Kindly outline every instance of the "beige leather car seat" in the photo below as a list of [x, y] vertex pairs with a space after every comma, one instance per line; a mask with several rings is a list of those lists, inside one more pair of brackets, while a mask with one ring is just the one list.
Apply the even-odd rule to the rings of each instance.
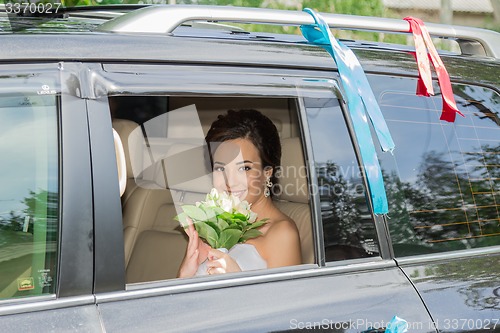
[[[126, 209], [136, 209], [134, 218], [138, 220], [136, 235], [136, 240], [131, 251], [130, 258], [126, 271], [128, 283], [169, 279], [175, 278], [185, 254], [188, 238], [174, 217], [180, 212], [180, 204], [193, 204], [197, 201], [203, 200], [211, 187], [211, 180], [204, 167], [203, 161], [204, 155], [203, 149], [195, 145], [184, 143], [178, 143], [169, 146], [164, 158], [156, 163], [162, 166], [154, 169], [150, 179], [161, 179], [153, 181], [155, 184], [162, 183], [169, 189], [139, 189], [138, 193], [144, 193], [145, 197], [138, 200], [140, 207], [135, 207], [136, 198], [130, 199]], [[164, 179], [166, 174], [169, 179]]]
[[[160, 186], [152, 180], [138, 179], [134, 176], [132, 164], [141, 162], [136, 160], [131, 161], [131, 153], [135, 149], [141, 153], [133, 154], [135, 159], [142, 154], [143, 144], [143, 138], [134, 134], [139, 133], [134, 131], [139, 125], [129, 120], [119, 119], [113, 119], [113, 127], [120, 136], [124, 147], [127, 167], [127, 187], [122, 197], [122, 206], [124, 241], [125, 263], [127, 275], [127, 282], [151, 281], [156, 275], [160, 279], [175, 277], [180, 263], [177, 258], [183, 258], [187, 241], [185, 234], [179, 227], [178, 222], [173, 219], [177, 214], [172, 196], [169, 190]], [[169, 252], [161, 253], [150, 247], [158, 245], [159, 234], [168, 239]], [[156, 262], [152, 265], [147, 262], [159, 257], [174, 261], [168, 265], [161, 265]], [[163, 268], [163, 274], [157, 274], [158, 268]], [[155, 169], [155, 165], [148, 169]]]

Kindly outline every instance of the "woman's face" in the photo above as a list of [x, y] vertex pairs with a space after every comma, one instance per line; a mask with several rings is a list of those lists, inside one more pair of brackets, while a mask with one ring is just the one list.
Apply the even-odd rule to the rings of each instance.
[[246, 200], [250, 203], [253, 203], [264, 196], [265, 183], [267, 178], [271, 176], [272, 170], [267, 170], [264, 172], [258, 149], [254, 146], [252, 142], [246, 139], [235, 139], [226, 141], [219, 144], [213, 156], [213, 183], [215, 188], [219, 191], [225, 191], [238, 197], [242, 200]]

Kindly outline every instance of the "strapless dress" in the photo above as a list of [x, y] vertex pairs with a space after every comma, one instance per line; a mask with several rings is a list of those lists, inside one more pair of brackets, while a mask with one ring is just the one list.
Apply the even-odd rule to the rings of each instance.
[[[265, 260], [261, 257], [254, 245], [244, 243], [240, 243], [232, 247], [228, 252], [228, 253], [237, 263], [243, 272], [244, 271], [263, 269], [267, 268], [267, 264]], [[205, 260], [198, 268], [195, 276], [199, 276], [208, 275], [206, 264]]]

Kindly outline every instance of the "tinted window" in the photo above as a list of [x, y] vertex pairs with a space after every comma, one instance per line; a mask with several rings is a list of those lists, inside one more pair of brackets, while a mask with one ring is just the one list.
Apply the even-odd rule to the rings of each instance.
[[304, 99], [313, 149], [315, 167], [318, 180], [318, 189], [321, 209], [326, 257], [327, 261], [340, 260], [378, 255], [378, 243], [373, 219], [368, 207], [365, 188], [353, 147], [338, 100], [334, 99]]
[[58, 138], [56, 97], [52, 95], [18, 95], [0, 96], [0, 154], [1, 158], [0, 187], [0, 299], [54, 293], [55, 289], [58, 222]]
[[482, 247], [500, 244], [500, 168], [500, 119], [499, 114], [500, 96], [493, 90], [481, 87], [455, 84], [453, 89], [458, 107], [465, 117], [458, 116], [453, 124], [439, 120], [442, 104], [440, 95], [428, 98], [415, 96], [416, 80], [403, 78], [385, 78], [379, 75], [375, 87], [379, 102], [396, 145], [393, 155], [385, 153], [380, 154], [390, 207], [389, 224], [395, 253], [399, 256]]

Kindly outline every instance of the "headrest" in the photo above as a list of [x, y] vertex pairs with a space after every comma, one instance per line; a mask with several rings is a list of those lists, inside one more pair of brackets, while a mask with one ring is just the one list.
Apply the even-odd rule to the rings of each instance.
[[305, 203], [309, 203], [309, 194], [307, 180], [307, 170], [305, 166], [304, 158], [301, 141], [299, 137], [281, 139], [282, 147], [282, 154], [281, 165], [276, 172], [276, 176], [278, 180], [278, 186], [275, 192], [277, 199], [294, 202]]
[[168, 189], [183, 193], [188, 192], [209, 193], [212, 187], [212, 179], [211, 172], [206, 168], [204, 152], [206, 146], [199, 143], [188, 143], [187, 140], [178, 141], [174, 139], [156, 138], [148, 138], [149, 146], [144, 148], [143, 166], [134, 172], [141, 172], [136, 175], [138, 185], [145, 188], [154, 189]]
[[120, 137], [124, 151], [125, 155], [127, 175], [127, 178], [133, 178], [134, 176], [132, 167], [131, 163], [130, 152], [137, 147], [141, 150], [142, 142], [142, 138], [138, 137], [139, 141], [136, 140], [129, 136], [139, 125], [133, 121], [125, 119], [112, 119], [112, 125], [113, 129], [117, 132]]
[[197, 145], [185, 143], [179, 143], [171, 146], [166, 157], [163, 161], [167, 177], [168, 189], [186, 192], [209, 193], [212, 187], [212, 177], [211, 170], [207, 169], [207, 164], [205, 160], [207, 145]]
[[115, 151], [117, 166], [120, 194], [120, 198], [124, 193], [126, 188], [127, 182], [126, 159], [124, 150], [122, 142], [120, 137], [118, 133], [113, 128], [113, 134]]

